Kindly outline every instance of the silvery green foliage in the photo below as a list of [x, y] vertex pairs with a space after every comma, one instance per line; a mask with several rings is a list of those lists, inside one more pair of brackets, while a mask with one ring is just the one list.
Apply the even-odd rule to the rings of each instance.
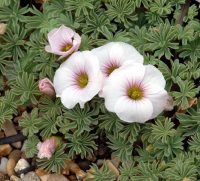
[[[26, 149], [26, 154], [29, 158], [37, 155], [36, 145], [41, 140], [52, 136], [59, 135], [65, 144], [59, 146], [51, 158], [38, 160], [39, 166], [49, 171], [60, 172], [64, 164], [64, 160], [78, 157], [85, 158], [97, 153], [102, 144], [108, 150], [108, 154], [119, 158], [121, 162], [119, 181], [134, 180], [182, 180], [186, 179], [195, 180], [200, 179], [200, 150], [199, 145], [200, 133], [200, 105], [199, 100], [200, 82], [200, 15], [197, 2], [185, 0], [57, 0], [49, 0], [40, 7], [30, 3], [26, 5], [18, 0], [0, 0], [0, 21], [7, 24], [7, 32], [0, 36], [0, 129], [6, 120], [13, 121], [16, 116], [20, 116], [20, 128], [22, 133], [27, 136]], [[97, 97], [85, 105], [83, 110], [77, 106], [70, 110], [65, 109], [61, 104], [59, 99], [41, 95], [38, 89], [38, 80], [47, 77], [52, 79], [55, 71], [59, 66], [60, 62], [57, 56], [45, 52], [44, 48], [47, 43], [47, 33], [54, 28], [58, 27], [63, 24], [75, 30], [82, 38], [80, 50], [88, 50], [102, 45], [111, 41], [122, 41], [132, 44], [145, 58], [145, 63], [157, 66], [163, 74], [167, 83], [166, 88], [174, 100], [174, 109], [170, 112], [166, 112], [161, 116], [144, 124], [128, 124], [121, 122], [115, 114], [107, 112], [104, 106], [103, 100]], [[99, 170], [98, 166], [92, 165], [96, 172], [94, 180], [116, 180], [105, 163], [104, 170]]]

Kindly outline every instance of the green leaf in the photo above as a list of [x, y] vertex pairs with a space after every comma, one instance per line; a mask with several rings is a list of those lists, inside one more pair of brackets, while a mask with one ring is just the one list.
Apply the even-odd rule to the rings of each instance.
[[187, 109], [189, 106], [189, 98], [191, 98], [195, 97], [195, 95], [199, 93], [199, 87], [196, 88], [194, 83], [192, 81], [186, 80], [184, 81], [179, 78], [177, 81], [177, 83], [180, 89], [180, 93], [179, 91], [174, 91], [173, 90], [172, 95], [175, 99], [174, 103], [177, 105], [181, 106], [181, 108]]
[[133, 151], [133, 147], [129, 140], [122, 138], [122, 137], [115, 134], [114, 135], [108, 134], [107, 136], [109, 140], [109, 142], [107, 142], [109, 148], [111, 148], [113, 152], [112, 151], [112, 155], [118, 158], [122, 161], [129, 161], [133, 160], [132, 151]]
[[38, 144], [40, 140], [39, 139], [36, 135], [35, 135], [28, 137], [28, 138], [25, 142], [25, 154], [27, 158], [31, 158], [35, 156], [38, 151], [37, 148], [37, 144]]
[[189, 142], [189, 146], [190, 144], [189, 148], [192, 152], [193, 151], [199, 152], [200, 150], [200, 132], [198, 132], [193, 136], [192, 136], [190, 141]]
[[87, 12], [92, 9], [94, 9], [93, 2], [94, 4], [94, 0], [65, 0], [66, 10], [69, 11], [75, 11], [75, 16], [78, 17], [83, 14], [86, 15], [90, 14]]
[[11, 120], [13, 116], [13, 114], [12, 116], [13, 112], [11, 108], [6, 107], [6, 105], [2, 102], [0, 102], [0, 128], [2, 131], [2, 126], [4, 122], [8, 120], [11, 121]]
[[120, 173], [119, 180], [122, 181], [130, 181], [132, 179], [136, 172], [136, 168], [135, 167], [134, 162], [123, 162], [121, 167], [120, 168]]
[[91, 168], [93, 170], [94, 170], [93, 176], [95, 177], [93, 178], [89, 179], [91, 178], [86, 179], [86, 181], [107, 181], [105, 180], [113, 181], [115, 180], [115, 176], [113, 172], [109, 169], [109, 167], [105, 161], [102, 168], [103, 169], [99, 169], [97, 165], [93, 164]]
[[[96, 117], [98, 115], [99, 111], [97, 108], [91, 109], [90, 108], [89, 104], [85, 104], [84, 109], [81, 109], [79, 105], [76, 105], [73, 109], [67, 110], [65, 110], [64, 117], [64, 119], [66, 119], [70, 121], [71, 122], [67, 125], [65, 126], [74, 127], [75, 127], [75, 133], [80, 134], [85, 131], [89, 131], [88, 132], [93, 128], [90, 126], [96, 125], [98, 120], [93, 117]], [[61, 129], [62, 131], [62, 128]]]
[[113, 20], [118, 23], [123, 23], [126, 28], [130, 27], [132, 24], [132, 22], [137, 20], [137, 15], [133, 15], [133, 13], [135, 10], [135, 5], [134, 1], [130, 0], [111, 0], [110, 3], [106, 3], [107, 10], [106, 12], [109, 18], [109, 19]]
[[121, 129], [122, 131], [123, 125], [121, 121], [116, 114], [108, 112], [107, 113], [99, 116], [99, 123], [100, 121], [99, 127], [102, 129], [104, 129], [109, 132], [114, 133], [118, 133]]
[[19, 122], [19, 125], [22, 129], [23, 134], [26, 136], [31, 137], [35, 134], [39, 132], [39, 125], [42, 121], [43, 120], [39, 117], [38, 113], [38, 109], [36, 108], [34, 108], [31, 112], [31, 114], [29, 114], [26, 112], [25, 111], [22, 115], [22, 117]]
[[110, 23], [110, 21], [107, 16], [103, 12], [99, 13], [98, 14], [93, 11], [91, 11], [89, 16], [87, 16], [86, 21], [87, 22], [81, 25], [83, 25], [83, 29], [82, 30], [84, 34], [91, 34], [91, 37], [96, 39], [102, 31], [104, 31], [105, 27], [107, 30], [107, 31], [114, 32], [116, 31], [116, 27], [115, 25]]
[[184, 136], [189, 136], [194, 134], [198, 132], [200, 132], [200, 121], [199, 123], [200, 117], [200, 102], [198, 99], [198, 105], [187, 110], [187, 114], [183, 113], [177, 113], [176, 116], [177, 118], [180, 122], [180, 129], [184, 134]]
[[39, 89], [38, 91], [38, 86], [37, 82], [34, 81], [35, 77], [32, 75], [25, 72], [23, 72], [22, 75], [17, 77], [16, 80], [16, 85], [13, 86], [13, 93], [20, 97], [20, 100], [22, 104], [24, 104], [30, 101], [34, 104], [38, 104], [36, 103], [38, 102], [36, 96], [39, 96], [40, 94]]
[[[16, 22], [15, 23], [19, 21], [22, 22], [27, 20], [27, 17], [23, 15], [25, 14], [29, 11], [27, 7], [25, 7], [21, 8], [20, 5], [20, 1], [18, 0], [12, 0], [12, 2], [11, 4], [11, 0], [1, 0], [0, 5], [0, 17], [1, 21], [6, 22], [12, 23]], [[2, 6], [2, 5], [6, 3], [6, 6]], [[5, 2], [6, 1], [8, 2]], [[8, 5], [10, 6], [7, 6]]]
[[40, 114], [44, 114], [47, 113], [45, 114], [57, 115], [61, 115], [62, 113], [62, 109], [64, 109], [64, 108], [61, 103], [59, 99], [52, 100], [52, 98], [48, 96], [42, 96], [40, 100], [39, 101], [39, 105], [38, 105], [40, 112]]
[[126, 125], [125, 125], [119, 134], [121, 137], [128, 140], [132, 143], [134, 143], [137, 139], [139, 135], [140, 130], [141, 128], [139, 123], [130, 123]]
[[163, 176], [163, 171], [164, 169], [158, 162], [154, 161], [153, 163], [147, 162], [148, 163], [140, 162], [135, 169], [136, 171], [135, 170], [135, 174], [136, 175], [132, 176], [131, 180], [134, 181], [140, 181], [144, 180], [151, 181], [159, 181]]
[[190, 59], [197, 60], [199, 57], [200, 59], [200, 38], [196, 38], [196, 39], [192, 41], [187, 44], [182, 46], [181, 48], [180, 46], [179, 52], [180, 52], [179, 56], [182, 58], [184, 58], [189, 57]]
[[25, 39], [27, 35], [25, 34], [27, 33], [25, 29], [24, 29], [22, 25], [21, 26], [18, 24], [15, 23], [11, 25], [13, 26], [9, 26], [7, 27], [8, 31], [4, 34], [2, 38], [3, 38], [4, 44], [3, 42], [0, 46], [2, 48], [9, 53], [9, 56], [12, 56], [13, 60], [16, 61], [23, 57], [25, 55], [25, 51], [27, 50]]
[[146, 50], [154, 51], [154, 55], [160, 58], [165, 55], [166, 59], [170, 59], [172, 55], [171, 50], [172, 49], [178, 49], [178, 43], [175, 42], [176, 33], [172, 27], [167, 23], [164, 24], [161, 24], [157, 27], [151, 28], [147, 34], [145, 38], [148, 41], [146, 45], [145, 44], [146, 49], [145, 47]]
[[174, 124], [171, 120], [172, 119], [165, 118], [165, 119], [162, 117], [156, 120], [155, 124], [152, 124], [151, 127], [152, 128], [151, 135], [149, 139], [153, 141], [154, 140], [161, 140], [163, 142], [167, 142], [169, 137], [171, 137], [175, 136], [176, 132], [176, 130], [174, 128], [175, 125]]
[[41, 131], [40, 134], [43, 138], [47, 138], [53, 135], [54, 134], [58, 133], [58, 128], [59, 122], [61, 118], [62, 117], [56, 117], [56, 115], [48, 113], [49, 114], [43, 114], [42, 118], [41, 118], [42, 120], [38, 126]]
[[167, 179], [174, 180], [184, 180], [186, 178], [192, 180], [196, 180], [197, 178], [197, 168], [194, 164], [193, 160], [192, 160], [189, 158], [183, 157], [182, 154], [175, 158], [173, 159], [171, 163], [168, 164], [169, 168], [166, 169], [164, 174]]
[[184, 149], [183, 146], [183, 137], [177, 136], [173, 136], [175, 137], [170, 137], [166, 140], [168, 141], [163, 142], [161, 141], [155, 140], [154, 146], [155, 150], [155, 155], [156, 157], [161, 159], [166, 158], [169, 160], [172, 158], [173, 158], [180, 153], [182, 153], [180, 152]]
[[68, 140], [67, 147], [68, 149], [69, 147], [69, 153], [68, 151], [69, 157], [73, 159], [76, 155], [80, 155], [80, 156], [82, 159], [87, 157], [88, 156], [92, 156], [95, 149], [96, 150], [97, 150], [97, 146], [94, 140], [98, 137], [94, 134], [90, 134], [87, 132], [85, 132], [79, 135], [75, 134], [66, 134], [65, 138]]
[[39, 159], [37, 160], [38, 164], [39, 167], [49, 172], [61, 173], [61, 172], [65, 165], [65, 161], [68, 160], [68, 156], [65, 151], [66, 145], [67, 144], [63, 144], [59, 147], [58, 147], [54, 154], [48, 159], [47, 158]]

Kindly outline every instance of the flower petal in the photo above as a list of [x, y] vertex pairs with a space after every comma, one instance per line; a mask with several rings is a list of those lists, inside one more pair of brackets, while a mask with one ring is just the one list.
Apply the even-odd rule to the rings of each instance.
[[151, 116], [153, 112], [153, 107], [151, 102], [147, 99], [145, 99], [145, 98], [139, 101], [133, 101], [129, 99], [130, 98], [123, 96], [125, 97], [121, 97], [117, 102], [115, 106], [115, 111], [117, 115], [118, 115], [120, 119], [126, 122], [136, 122], [143, 123], [151, 118]]
[[120, 42], [111, 42], [107, 44], [98, 48], [93, 49], [92, 52], [93, 53], [99, 58], [100, 67], [102, 72], [104, 73], [104, 77], [106, 78], [108, 76], [106, 72], [107, 72], [107, 68], [111, 66], [110, 65], [122, 66], [126, 61], [130, 61], [134, 63], [143, 63], [143, 56], [132, 46], [126, 43]]
[[80, 96], [80, 90], [72, 88], [72, 87], [68, 88], [67, 88], [62, 92], [61, 97], [61, 101], [64, 106], [69, 109], [71, 109], [79, 102]]
[[130, 60], [134, 62], [135, 63], [143, 63], [143, 59], [144, 59], [142, 55], [132, 46], [126, 43], [122, 42], [115, 42], [117, 43], [112, 43], [116, 45], [114, 46], [113, 44], [112, 50], [111, 48], [111, 53], [110, 55], [111, 57], [115, 55], [118, 57], [120, 57], [122, 62], [124, 62]]
[[158, 116], [164, 109], [167, 103], [168, 95], [167, 90], [166, 92], [163, 88], [163, 90], [154, 94], [151, 94], [146, 97], [151, 101], [151, 102], [153, 106], [153, 113], [151, 117], [151, 119], [152, 119]]
[[57, 70], [55, 73], [53, 82], [56, 93], [57, 98], [58, 97], [61, 97], [62, 92], [68, 87], [71, 86], [73, 86], [74, 80], [74, 76], [73, 72], [69, 69], [65, 67], [62, 67], [58, 69]]
[[143, 80], [143, 84], [148, 86], [152, 85], [156, 85], [160, 86], [164, 88], [166, 84], [166, 82], [164, 78], [162, 73], [158, 70], [160, 69], [158, 69], [152, 65], [146, 65], [145, 68], [145, 75]]

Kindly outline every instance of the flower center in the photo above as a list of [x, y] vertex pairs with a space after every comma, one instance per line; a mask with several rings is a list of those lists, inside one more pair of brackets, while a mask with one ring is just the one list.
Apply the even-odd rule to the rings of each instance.
[[143, 92], [140, 87], [134, 86], [132, 88], [131, 86], [128, 90], [128, 97], [132, 99], [133, 100], [137, 100], [135, 101], [142, 99], [143, 97]]
[[119, 68], [119, 66], [117, 65], [111, 65], [113, 66], [108, 67], [107, 72], [108, 77], [115, 69]]
[[61, 51], [66, 52], [72, 48], [72, 44], [67, 44], [62, 47]]
[[78, 77], [77, 79], [77, 83], [80, 88], [84, 88], [88, 83], [88, 75], [85, 73], [81, 73]]

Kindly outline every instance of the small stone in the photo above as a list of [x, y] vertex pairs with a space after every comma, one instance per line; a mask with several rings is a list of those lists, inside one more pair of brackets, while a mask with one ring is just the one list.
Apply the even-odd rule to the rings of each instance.
[[6, 157], [2, 157], [1, 159], [0, 168], [0, 172], [5, 173], [3, 174], [7, 174], [7, 167], [6, 169], [8, 160]]
[[0, 181], [4, 181], [8, 179], [9, 181], [9, 177], [6, 175], [0, 172]]
[[71, 160], [66, 160], [65, 164], [69, 169], [69, 171], [75, 174], [77, 178], [77, 179], [81, 179], [85, 177], [86, 173], [82, 170], [80, 168], [78, 164]]
[[0, 131], [0, 138], [3, 138], [4, 136], [4, 132], [2, 131]]
[[98, 159], [97, 162], [97, 166], [101, 167], [103, 165], [104, 161], [104, 159]]
[[17, 172], [19, 171], [27, 168], [31, 166], [30, 165], [26, 160], [22, 158], [22, 159], [19, 160], [16, 165], [14, 169], [16, 173]]
[[47, 171], [44, 170], [40, 168], [36, 170], [36, 174], [40, 177], [46, 175], [47, 175]]
[[[6, 136], [10, 136], [18, 134], [17, 133], [16, 129], [12, 121], [8, 121], [8, 120], [4, 122], [3, 127], [4, 131]], [[13, 145], [11, 146], [14, 146], [16, 148], [21, 148], [21, 142], [16, 142], [11, 144]]]
[[47, 180], [50, 175], [51, 174], [47, 174], [47, 175], [40, 176], [41, 181], [47, 181]]
[[35, 172], [30, 172], [28, 173], [23, 177], [22, 181], [41, 181], [41, 180]]
[[67, 178], [60, 174], [47, 174], [49, 175], [45, 175], [41, 177], [40, 177], [42, 181], [69, 181]]
[[121, 162], [119, 158], [115, 157], [112, 157], [111, 155], [111, 161], [116, 168], [119, 168], [120, 162]]
[[0, 35], [2, 35], [6, 32], [7, 24], [4, 23], [0, 23]]
[[105, 162], [108, 166], [111, 172], [113, 172], [117, 178], [119, 176], [119, 172], [117, 168], [115, 167], [111, 161], [112, 160], [106, 160]]
[[8, 158], [9, 158], [7, 165], [7, 173], [9, 176], [16, 175], [15, 171], [14, 170], [15, 167], [18, 161], [21, 157], [21, 151], [19, 150], [14, 150], [9, 154]]
[[69, 178], [68, 179], [71, 181], [77, 181], [77, 179], [75, 175], [71, 175], [67, 177]]
[[12, 147], [8, 144], [2, 144], [4, 145], [0, 145], [0, 157], [6, 156], [10, 154], [9, 153], [12, 151]]
[[10, 178], [11, 181], [22, 181], [20, 178], [14, 175], [13, 174]]

